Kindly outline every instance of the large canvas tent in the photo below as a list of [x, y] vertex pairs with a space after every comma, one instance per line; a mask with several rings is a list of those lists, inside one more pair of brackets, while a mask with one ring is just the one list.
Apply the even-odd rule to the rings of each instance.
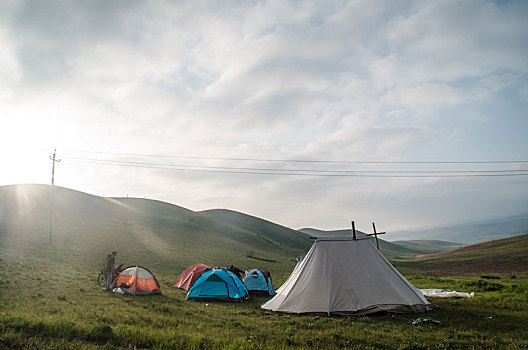
[[226, 300], [227, 301], [240, 301], [248, 297], [248, 292], [243, 282], [232, 272], [226, 269], [215, 268], [206, 272], [196, 281], [187, 294], [186, 299]]
[[275, 294], [274, 288], [272, 284], [271, 276], [269, 272], [265, 270], [259, 269], [253, 269], [245, 272], [245, 276], [243, 281], [250, 295], [259, 295], [274, 296]]
[[122, 293], [136, 295], [140, 295], [161, 294], [161, 290], [158, 282], [152, 273], [145, 268], [140, 266], [134, 266], [124, 269], [112, 282], [111, 287], [112, 289], [117, 288]]
[[335, 237], [318, 237], [306, 256], [296, 267], [288, 279], [276, 292], [276, 296], [261, 306], [264, 309], [288, 313], [360, 314], [366, 314], [380, 311], [401, 312], [426, 311], [431, 309], [430, 304], [419, 290], [404, 278], [383, 256], [375, 247], [366, 235], [362, 235], [357, 239], [345, 236]]
[[185, 269], [175, 282], [174, 287], [182, 289], [188, 291], [200, 276], [207, 271], [211, 270], [211, 267], [203, 264], [194, 264]]

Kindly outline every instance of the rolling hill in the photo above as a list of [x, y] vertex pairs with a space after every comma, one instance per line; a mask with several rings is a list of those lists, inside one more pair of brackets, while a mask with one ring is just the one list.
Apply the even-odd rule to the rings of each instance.
[[528, 272], [528, 234], [518, 236], [488, 241], [476, 244], [464, 246], [451, 251], [432, 254], [423, 256], [405, 261], [395, 262], [395, 267], [407, 274], [418, 273], [422, 274], [445, 275], [461, 276], [462, 275], [476, 275], [489, 273], [498, 274], [524, 273]]
[[252, 232], [280, 248], [282, 245], [293, 247], [309, 247], [313, 241], [307, 239], [307, 237], [303, 235], [299, 235], [298, 231], [253, 216], [230, 210], [224, 209], [213, 209], [199, 212], [201, 215], [223, 221], [245, 230]]
[[[59, 264], [71, 263], [86, 264], [99, 268], [104, 257], [109, 251], [115, 250], [119, 252], [118, 261], [130, 265], [144, 265], [154, 269], [165, 269], [169, 267], [178, 273], [190, 264], [201, 262], [213, 266], [227, 266], [234, 264], [242, 268], [257, 267], [282, 270], [291, 268], [295, 256], [305, 253], [311, 245], [311, 240], [302, 233], [253, 217], [247, 216], [249, 224], [243, 224], [245, 214], [222, 211], [195, 212], [172, 204], [153, 200], [132, 198], [108, 198], [95, 196], [65, 188], [42, 185], [14, 185], [0, 187], [0, 242], [8, 251], [38, 257], [46, 257]], [[53, 245], [48, 244], [52, 197], [53, 201]]]
[[[326, 231], [313, 229], [294, 230], [247, 214], [225, 209], [214, 209], [197, 212], [172, 204], [154, 200], [134, 198], [114, 198], [100, 197], [65, 188], [42, 185], [12, 185], [0, 187], [0, 248], [9, 253], [30, 256], [35, 259], [44, 258], [49, 262], [57, 264], [83, 264], [99, 268], [103, 257], [110, 251], [115, 250], [119, 252], [118, 262], [128, 265], [144, 265], [159, 271], [171, 271], [175, 275], [189, 265], [200, 262], [213, 266], [228, 266], [232, 264], [244, 268], [259, 267], [274, 271], [291, 271], [296, 256], [305, 254], [313, 242], [308, 236], [351, 235], [351, 230]], [[412, 260], [408, 265], [398, 265], [407, 268], [418, 262], [432, 271], [434, 266], [444, 266], [452, 253], [457, 261], [466, 248], [462, 247], [451, 252], [428, 256], [426, 260], [413, 260], [419, 255], [454, 249], [458, 244], [443, 241], [421, 240], [389, 242], [380, 238], [380, 251], [391, 261]], [[53, 215], [53, 245], [48, 244], [51, 212]], [[488, 243], [475, 251], [495, 247]], [[481, 260], [473, 265], [490, 265]]]

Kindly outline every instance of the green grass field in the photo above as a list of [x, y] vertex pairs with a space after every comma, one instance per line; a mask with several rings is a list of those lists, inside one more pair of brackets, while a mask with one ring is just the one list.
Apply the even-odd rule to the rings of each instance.
[[[253, 298], [241, 303], [185, 301], [185, 292], [171, 287], [177, 277], [187, 265], [200, 262], [212, 265], [237, 265], [243, 268], [260, 267], [271, 271], [276, 289], [286, 280], [295, 264], [294, 255], [305, 253], [311, 242], [302, 234], [250, 217], [248, 221], [224, 211], [197, 213], [163, 203], [140, 200], [108, 200], [60, 189], [55, 208], [54, 242], [48, 246], [48, 200], [42, 197], [44, 187], [17, 189], [17, 201], [10, 200], [0, 187], [0, 319], [0, 349], [171, 349], [175, 348], [194, 349], [279, 349], [283, 348], [328, 349], [528, 349], [528, 271], [523, 270], [523, 260], [509, 258], [510, 271], [459, 270], [455, 277], [447, 264], [455, 260], [496, 256], [524, 250], [523, 238], [510, 244], [495, 243], [495, 248], [457, 250], [428, 263], [423, 260], [398, 261], [396, 265], [416, 287], [451, 289], [476, 293], [472, 299], [431, 299], [437, 310], [423, 314], [380, 315], [347, 317], [276, 314], [259, 308], [266, 298]], [[115, 249], [119, 251], [117, 263], [144, 265], [158, 278], [163, 296], [136, 297], [106, 293], [95, 282], [105, 254]], [[441, 321], [440, 325], [410, 325], [409, 320], [426, 316]]]
[[[519, 349], [528, 348], [528, 280], [526, 276], [498, 280], [445, 278], [416, 275], [409, 278], [411, 282], [420, 287], [456, 289], [477, 292], [473, 299], [431, 300], [438, 310], [424, 314], [381, 315], [350, 317], [301, 316], [272, 313], [259, 309], [265, 298], [253, 298], [241, 303], [185, 301], [185, 292], [171, 287], [177, 275], [169, 269], [153, 271], [162, 286], [163, 296], [136, 297], [106, 293], [95, 282], [97, 267], [74, 263], [52, 262], [45, 255], [54, 255], [53, 249], [43, 248], [43, 257], [13, 255], [0, 249], [0, 349], [34, 348], [91, 349], [95, 348], [120, 349], [150, 348], [165, 349], [175, 348], [212, 349], [220, 347], [238, 349], [283, 348], [424, 349], [463, 349], [498, 348]], [[441, 325], [428, 324], [412, 326], [409, 322], [412, 318], [428, 316], [441, 321]], [[275, 279], [277, 286], [287, 277], [287, 273]]]

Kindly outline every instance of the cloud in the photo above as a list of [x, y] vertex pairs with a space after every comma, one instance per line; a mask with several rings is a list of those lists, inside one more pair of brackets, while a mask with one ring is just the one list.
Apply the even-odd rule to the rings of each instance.
[[[21, 143], [22, 135], [30, 136], [25, 148], [109, 151], [135, 153], [278, 159], [408, 160], [487, 159], [489, 154], [499, 158], [523, 158], [527, 142], [511, 136], [511, 131], [523, 129], [522, 111], [527, 105], [528, 37], [524, 24], [528, 9], [526, 2], [458, 1], [373, 1], [286, 2], [282, 1], [242, 2], [142, 1], [77, 1], [1, 2], [0, 11], [0, 115], [9, 132], [0, 142], [3, 147]], [[64, 180], [68, 185], [100, 193], [152, 195], [193, 208], [228, 207], [259, 214], [299, 227], [302, 220], [329, 227], [352, 211], [366, 215], [374, 211], [400, 222], [412, 223], [413, 211], [421, 212], [425, 221], [436, 217], [433, 209], [427, 212], [427, 198], [437, 200], [448, 182], [388, 179], [328, 179], [204, 173], [99, 166], [64, 162]], [[295, 168], [283, 163], [178, 160], [186, 165]], [[479, 192], [476, 184], [473, 193], [451, 194], [458, 203]], [[456, 210], [444, 207], [445, 219], [456, 216]], [[508, 116], [506, 126], [501, 126], [500, 114]], [[493, 142], [482, 142], [486, 137], [477, 135], [493, 135]]]
[[[418, 3], [408, 15], [401, 16], [391, 24], [388, 39], [395, 52], [413, 63], [413, 70], [417, 68], [418, 72], [424, 71], [428, 73], [424, 78], [442, 81], [450, 81], [465, 77], [491, 73], [496, 70], [526, 70], [527, 64], [525, 59], [527, 52], [526, 43], [528, 38], [521, 24], [524, 20], [524, 15], [528, 9], [525, 2], [513, 2], [505, 6], [497, 5], [492, 2], [467, 1], [463, 3], [455, 1], [432, 1], [425, 3]], [[422, 75], [418, 74], [415, 79], [420, 79]]]

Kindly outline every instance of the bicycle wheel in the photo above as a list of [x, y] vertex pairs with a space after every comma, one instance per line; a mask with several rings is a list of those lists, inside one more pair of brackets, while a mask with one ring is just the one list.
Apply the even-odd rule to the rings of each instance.
[[100, 272], [97, 278], [98, 284], [101, 286], [105, 286], [104, 272]]

